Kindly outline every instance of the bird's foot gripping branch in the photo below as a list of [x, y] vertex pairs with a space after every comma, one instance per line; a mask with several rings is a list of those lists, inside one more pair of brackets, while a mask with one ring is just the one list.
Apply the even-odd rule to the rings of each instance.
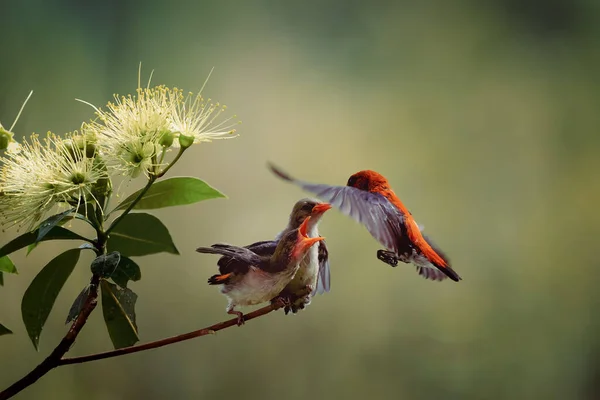
[[[142, 88], [139, 83], [135, 94], [116, 97], [104, 107], [93, 107], [95, 118], [82, 124], [80, 129], [62, 136], [49, 133], [43, 137], [34, 134], [21, 142], [16, 141], [12, 132], [19, 116], [7, 131], [0, 123], [0, 220], [5, 229], [16, 228], [24, 232], [0, 248], [0, 285], [4, 284], [5, 274], [15, 274], [18, 270], [8, 255], [22, 249], [30, 252], [47, 241], [64, 240], [73, 243], [73, 247], [50, 260], [40, 271], [24, 293], [21, 304], [22, 316], [27, 332], [36, 350], [45, 324], [56, 299], [72, 272], [76, 268], [82, 252], [93, 252], [96, 256], [90, 267], [90, 281], [74, 300], [70, 310], [64, 310], [66, 321], [70, 326], [64, 337], [45, 360], [23, 378], [0, 393], [0, 400], [11, 397], [36, 381], [55, 367], [140, 351], [203, 335], [229, 326], [227, 322], [181, 337], [172, 338], [155, 345], [133, 346], [139, 341], [135, 310], [137, 296], [128, 286], [128, 282], [141, 280], [141, 269], [136, 258], [159, 253], [180, 254], [167, 228], [158, 218], [143, 210], [190, 204], [226, 196], [197, 177], [163, 177], [193, 144], [236, 137], [236, 116], [226, 117], [226, 107], [203, 97], [202, 93], [184, 95], [183, 91], [162, 86]], [[99, 302], [108, 333], [116, 350], [102, 355], [72, 359], [64, 358]], [[116, 176], [126, 180], [142, 179], [145, 183], [142, 188], [113, 206], [117, 197], [113, 190], [113, 180]], [[82, 235], [75, 230], [78, 224], [86, 224], [93, 228], [94, 236]], [[0, 323], [0, 335], [13, 333]]]

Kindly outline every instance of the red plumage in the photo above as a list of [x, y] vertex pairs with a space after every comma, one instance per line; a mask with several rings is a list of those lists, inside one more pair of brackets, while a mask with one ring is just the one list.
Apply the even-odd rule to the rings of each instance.
[[[424, 235], [412, 215], [396, 195], [385, 177], [373, 170], [365, 170], [355, 173], [348, 179], [347, 186], [332, 186], [320, 184], [314, 184], [294, 179], [282, 171], [271, 165], [271, 169], [278, 177], [291, 182], [314, 194], [321, 199], [328, 202], [345, 214], [353, 218], [365, 226], [369, 231], [388, 251], [382, 250], [378, 251], [378, 257], [391, 265], [395, 265], [398, 260], [415, 265], [420, 275], [428, 279], [441, 280], [448, 277], [455, 281], [460, 281], [460, 277], [451, 267], [448, 258]], [[381, 252], [386, 253], [383, 257], [379, 257]]]

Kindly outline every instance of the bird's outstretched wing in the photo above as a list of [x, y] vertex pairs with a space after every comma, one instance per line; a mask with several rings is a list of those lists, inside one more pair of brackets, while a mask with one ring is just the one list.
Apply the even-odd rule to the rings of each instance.
[[312, 294], [313, 295], [318, 294], [322, 294], [330, 291], [330, 265], [328, 257], [328, 250], [324, 239], [323, 241], [319, 242], [318, 253], [318, 258], [319, 268], [317, 284]]
[[404, 215], [381, 194], [368, 192], [349, 186], [333, 186], [321, 184], [315, 184], [298, 180], [292, 177], [271, 164], [269, 164], [270, 169], [278, 176], [283, 179], [299, 186], [305, 190], [313, 193], [320, 199], [329, 203], [340, 210], [344, 214], [352, 218], [365, 226], [372, 236], [389, 250], [396, 252], [408, 246], [408, 244], [398, 242], [406, 237], [404, 223]]

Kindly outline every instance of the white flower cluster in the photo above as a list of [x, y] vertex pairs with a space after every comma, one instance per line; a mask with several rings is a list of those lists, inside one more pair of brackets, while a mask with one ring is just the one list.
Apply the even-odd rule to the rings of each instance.
[[105, 109], [94, 107], [97, 117], [93, 122], [83, 124], [79, 132], [73, 132], [63, 139], [51, 133], [41, 139], [35, 134], [21, 144], [15, 143], [12, 133], [0, 127], [0, 145], [6, 142], [4, 154], [0, 159], [0, 217], [2, 225], [32, 227], [57, 204], [76, 208], [83, 203], [98, 202], [99, 190], [106, 190], [110, 175], [117, 173], [133, 178], [143, 174], [148, 177], [159, 173], [166, 153], [172, 147], [179, 148], [181, 152], [192, 144], [236, 137], [235, 122], [236, 117], [221, 118], [227, 107], [203, 98], [201, 94], [185, 96], [180, 89], [158, 86], [151, 88], [139, 88], [135, 95], [123, 96], [114, 95], [114, 102], [109, 102]]
[[120, 97], [115, 95], [115, 101], [108, 103], [106, 111], [96, 108], [97, 120], [88, 127], [98, 138], [99, 150], [106, 159], [107, 164], [122, 171], [124, 175], [135, 177], [142, 173], [148, 175], [153, 173], [159, 167], [165, 151], [171, 147], [188, 147], [193, 143], [208, 142], [214, 139], [226, 139], [236, 137], [234, 116], [221, 120], [220, 117], [226, 107], [203, 98], [201, 94], [184, 96], [180, 89], [159, 86], [152, 88], [139, 88], [135, 96]]
[[0, 160], [3, 164], [0, 173], [0, 214], [4, 224], [33, 226], [43, 215], [57, 204], [76, 207], [85, 202], [96, 201], [94, 190], [97, 184], [104, 178], [108, 178], [107, 170], [95, 158], [93, 145], [86, 136], [73, 134], [64, 139], [58, 137], [50, 132], [43, 140], [34, 134], [29, 140], [22, 143], [18, 152], [10, 152]]

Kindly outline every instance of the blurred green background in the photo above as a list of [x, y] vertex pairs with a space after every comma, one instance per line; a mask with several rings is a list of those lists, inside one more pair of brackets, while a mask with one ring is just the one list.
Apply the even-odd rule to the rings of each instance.
[[[398, 194], [437, 244], [449, 255], [463, 282], [426, 282], [405, 264], [393, 269], [374, 258], [378, 245], [364, 228], [334, 210], [327, 214], [320, 228], [330, 247], [333, 289], [296, 316], [271, 315], [211, 336], [139, 354], [55, 370], [17, 397], [24, 399], [160, 399], [164, 398], [323, 399], [596, 399], [600, 397], [600, 296], [597, 288], [600, 186], [600, 4], [594, 0], [375, 1], [146, 1], [2, 0], [1, 5], [0, 120], [8, 128], [29, 90], [36, 91], [14, 131], [20, 134], [72, 131], [93, 115], [77, 98], [104, 105], [114, 93], [134, 92], [140, 60], [146, 77], [155, 68], [153, 82], [198, 91], [213, 65], [215, 70], [204, 93], [221, 101], [243, 120], [238, 139], [194, 146], [170, 174], [199, 176], [226, 193], [230, 198], [154, 212], [167, 224], [182, 254], [138, 258], [144, 278], [130, 287], [138, 293], [137, 322], [143, 342], [198, 329], [227, 318], [226, 299], [205, 281], [215, 270], [216, 257], [194, 253], [195, 247], [224, 241], [240, 245], [272, 237], [283, 227], [293, 203], [306, 194], [272, 176], [265, 166], [267, 160], [306, 180], [342, 185], [356, 170], [373, 169], [387, 176]], [[20, 275], [5, 275], [5, 286], [0, 289], [0, 321], [15, 332], [0, 338], [0, 387], [4, 388], [40, 363], [67, 331], [63, 321], [73, 300], [88, 280], [91, 256], [83, 257], [58, 299], [42, 334], [39, 354], [34, 351], [20, 319], [20, 300], [37, 271], [67, 243], [46, 243], [26, 258], [23, 250], [12, 256]], [[98, 308], [69, 354], [80, 355], [112, 348]], [[17, 234], [14, 230], [0, 233], [3, 244]], [[142, 183], [138, 180], [123, 190], [128, 194]]]

